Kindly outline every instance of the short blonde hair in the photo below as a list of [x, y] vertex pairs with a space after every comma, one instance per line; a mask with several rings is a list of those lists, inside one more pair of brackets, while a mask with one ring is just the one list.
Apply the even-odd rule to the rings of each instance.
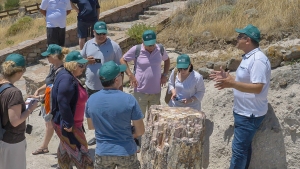
[[76, 70], [77, 68], [77, 62], [73, 61], [69, 61], [71, 62], [66, 62], [65, 61], [64, 66], [68, 71], [72, 72]]
[[62, 61], [64, 60], [66, 54], [67, 55], [70, 51], [68, 48], [62, 47], [62, 50], [60, 54], [50, 54], [49, 57], [56, 58], [57, 58]]
[[15, 74], [19, 72], [25, 71], [26, 69], [26, 67], [16, 66], [15, 62], [13, 61], [6, 61], [2, 63], [1, 67], [2, 69], [1, 74], [2, 74], [4, 78], [8, 78], [13, 76]]

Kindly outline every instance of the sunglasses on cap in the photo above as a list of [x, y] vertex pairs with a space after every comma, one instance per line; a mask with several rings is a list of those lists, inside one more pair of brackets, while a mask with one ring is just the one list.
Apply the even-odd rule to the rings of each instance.
[[105, 36], [107, 34], [105, 33], [95, 33], [99, 36], [101, 35]]
[[85, 67], [85, 64], [77, 63], [78, 67], [83, 68]]

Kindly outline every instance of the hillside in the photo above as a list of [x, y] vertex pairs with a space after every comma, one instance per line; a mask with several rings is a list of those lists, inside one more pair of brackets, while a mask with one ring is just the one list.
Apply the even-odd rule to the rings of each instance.
[[236, 43], [236, 34], [234, 30], [236, 28], [242, 28], [249, 24], [252, 24], [256, 26], [261, 30], [262, 36], [262, 40], [260, 44], [263, 47], [286, 38], [293, 39], [299, 36], [300, 24], [294, 17], [300, 15], [300, 0], [244, 0], [240, 1], [236, 0], [188, 0], [185, 10], [178, 11], [170, 21], [159, 34], [159, 41], [169, 47], [173, 47], [180, 51], [191, 53], [203, 50], [226, 49], [231, 45]]

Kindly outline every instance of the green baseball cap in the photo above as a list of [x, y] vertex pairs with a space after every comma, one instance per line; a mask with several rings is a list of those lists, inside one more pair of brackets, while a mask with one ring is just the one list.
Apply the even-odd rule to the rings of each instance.
[[177, 68], [189, 68], [187, 67], [191, 64], [190, 60], [190, 57], [188, 55], [184, 54], [180, 55], [177, 57]]
[[107, 34], [107, 27], [105, 22], [99, 21], [95, 23], [94, 26], [94, 31], [95, 29], [96, 33], [100, 33], [98, 34], [103, 33]]
[[26, 62], [24, 56], [20, 55], [20, 54], [13, 53], [9, 55], [8, 55], [5, 60], [6, 61], [12, 61], [16, 64], [15, 65], [20, 67], [24, 67], [26, 66]]
[[250, 24], [245, 27], [246, 28], [240, 29], [235, 29], [236, 32], [245, 34], [249, 37], [257, 42], [260, 42], [261, 38], [260, 36], [260, 32], [258, 28]]
[[118, 74], [125, 71], [127, 67], [124, 64], [120, 65], [117, 64], [113, 61], [107, 61], [109, 62], [105, 62], [101, 67], [99, 71], [100, 80], [103, 81], [108, 81], [113, 79], [117, 77]]
[[45, 57], [51, 54], [53, 55], [54, 54], [61, 54], [62, 50], [62, 47], [58, 45], [54, 44], [50, 44], [45, 52], [44, 52], [40, 54]]
[[73, 52], [68, 53], [65, 59], [65, 62], [69, 62], [74, 61], [78, 63], [84, 64], [88, 62], [89, 61], [85, 59], [81, 56], [80, 52], [76, 51], [71, 51]]
[[150, 46], [155, 44], [156, 42], [156, 35], [154, 31], [150, 30], [146, 30], [146, 32], [145, 30], [142, 37], [143, 39], [145, 47], [146, 46]]

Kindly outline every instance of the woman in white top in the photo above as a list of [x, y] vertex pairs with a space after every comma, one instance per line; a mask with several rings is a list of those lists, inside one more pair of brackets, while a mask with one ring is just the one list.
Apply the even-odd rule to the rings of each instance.
[[[205, 88], [203, 79], [202, 75], [197, 72], [193, 70], [193, 65], [191, 64], [189, 56], [185, 54], [183, 54], [177, 57], [177, 66], [178, 72], [177, 74], [174, 67], [174, 69], [171, 74], [169, 80], [169, 90], [172, 94], [171, 99], [168, 104], [171, 107], [190, 107], [199, 111], [201, 111], [201, 101], [203, 97], [205, 92]], [[174, 72], [175, 70], [175, 75], [177, 76], [174, 76]], [[175, 83], [174, 81], [174, 77], [175, 77]]]

